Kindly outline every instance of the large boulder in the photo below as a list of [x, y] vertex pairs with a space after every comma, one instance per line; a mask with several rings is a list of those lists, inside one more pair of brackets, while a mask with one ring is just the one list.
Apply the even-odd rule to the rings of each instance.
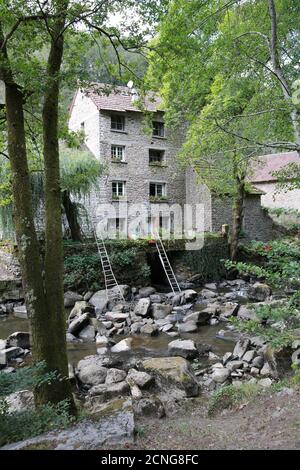
[[237, 342], [233, 351], [233, 356], [237, 357], [240, 359], [242, 358], [249, 348], [250, 346], [250, 340], [247, 338], [243, 339], [241, 339]]
[[150, 287], [144, 287], [139, 289], [139, 297], [142, 298], [150, 297], [152, 295], [156, 293], [156, 289], [154, 287], [148, 286]]
[[179, 303], [184, 304], [195, 301], [198, 295], [196, 291], [192, 289], [188, 289], [186, 290], [185, 290], [180, 293], [181, 301], [181, 302]]
[[109, 297], [113, 299], [114, 298], [119, 298], [120, 293], [120, 291], [123, 296], [125, 300], [130, 300], [132, 294], [130, 286], [124, 284], [124, 285], [115, 286], [109, 290]]
[[89, 342], [91, 342], [95, 340], [96, 330], [95, 332], [95, 327], [92, 325], [87, 325], [81, 330], [78, 336], [78, 337], [84, 341]]
[[140, 299], [139, 299], [134, 309], [134, 315], [140, 316], [144, 317], [148, 315], [150, 309], [151, 303], [150, 299], [148, 298], [142, 298]]
[[199, 388], [196, 378], [191, 370], [187, 361], [181, 357], [163, 357], [161, 358], [151, 358], [142, 362], [142, 365], [145, 371], [148, 372], [155, 377], [155, 381], [159, 388], [164, 392], [169, 390], [178, 389], [183, 392], [186, 397], [198, 396]]
[[149, 374], [145, 372], [141, 371], [137, 371], [136, 369], [129, 369], [127, 376], [127, 382], [129, 383], [133, 383], [137, 385], [141, 388], [146, 388], [151, 385], [153, 381], [153, 377]]
[[[194, 332], [198, 330], [197, 324], [193, 321], [187, 321], [187, 322], [179, 324], [178, 327], [178, 331], [181, 333], [190, 333]], [[172, 325], [171, 326], [172, 328]]]
[[93, 306], [91, 306], [88, 302], [83, 300], [84, 301], [77, 301], [74, 306], [71, 312], [70, 313], [68, 320], [70, 322], [77, 317], [81, 316], [84, 313], [89, 313], [91, 317], [93, 315], [95, 310]]
[[248, 293], [249, 298], [258, 301], [263, 301], [270, 297], [272, 293], [272, 290], [270, 286], [264, 283], [258, 282], [257, 282], [250, 286]]
[[172, 311], [172, 306], [170, 305], [155, 303], [153, 303], [152, 306], [152, 315], [154, 319], [163, 319], [169, 315]]
[[116, 353], [126, 352], [131, 350], [131, 348], [132, 338], [124, 338], [126, 339], [122, 340], [115, 345], [111, 348], [111, 352]]
[[96, 308], [96, 312], [98, 316], [99, 315], [103, 313], [106, 309], [107, 308], [108, 300], [106, 290], [99, 290], [90, 298], [89, 303]]
[[83, 297], [79, 294], [75, 292], [71, 291], [67, 291], [64, 295], [64, 306], [67, 308], [73, 307], [77, 301], [79, 301], [83, 300]]
[[7, 339], [7, 346], [12, 347], [19, 347], [25, 349], [30, 349], [30, 334], [27, 332], [13, 332]]
[[150, 397], [146, 398], [143, 398], [139, 400], [134, 401], [133, 405], [134, 413], [135, 415], [140, 416], [150, 417], [157, 418], [163, 418], [165, 415], [165, 410], [163, 404], [159, 398], [157, 397]]
[[171, 356], [180, 356], [186, 358], [192, 359], [198, 355], [198, 351], [194, 342], [195, 341], [189, 340], [184, 340], [176, 339], [178, 340], [171, 341], [168, 345], [168, 351]]
[[140, 333], [143, 335], [156, 336], [159, 332], [158, 326], [156, 324], [152, 323], [147, 323], [140, 328]]
[[214, 382], [219, 383], [223, 383], [228, 379], [230, 375], [230, 371], [226, 368], [216, 368], [213, 372], [211, 376]]
[[197, 325], [200, 326], [209, 324], [211, 318], [214, 314], [213, 312], [207, 309], [205, 309], [201, 311], [197, 311], [187, 315], [184, 319], [184, 322], [193, 322]]
[[112, 369], [108, 369], [106, 377], [105, 384], [112, 384], [121, 382], [125, 380], [126, 376], [127, 375], [125, 371], [121, 370], [122, 369], [110, 368]]
[[0, 350], [0, 365], [6, 365], [9, 361], [14, 359], [17, 358], [23, 354], [24, 354], [24, 350], [22, 348], [16, 347], [11, 347], [9, 348], [8, 348]]
[[128, 395], [130, 391], [130, 387], [126, 381], [121, 381], [117, 383], [106, 384], [102, 384], [93, 386], [89, 391], [89, 396], [93, 397], [97, 396], [100, 400], [105, 401], [109, 400], [126, 395]]
[[92, 356], [88, 356], [84, 359], [80, 360], [77, 366], [77, 372], [78, 378], [80, 382], [86, 385], [91, 386], [102, 384], [105, 382], [107, 374], [107, 368], [103, 367], [103, 361], [101, 357], [97, 355]]
[[68, 328], [68, 333], [70, 333], [75, 336], [79, 334], [82, 329], [87, 325], [89, 324], [90, 318], [89, 320], [89, 315], [86, 313], [85, 313], [71, 322]]

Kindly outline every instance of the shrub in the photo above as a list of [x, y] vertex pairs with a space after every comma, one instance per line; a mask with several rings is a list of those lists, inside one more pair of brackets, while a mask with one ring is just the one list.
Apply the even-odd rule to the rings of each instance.
[[232, 408], [237, 406], [244, 402], [248, 402], [260, 393], [261, 389], [257, 384], [246, 384], [248, 383], [237, 386], [231, 385], [226, 385], [219, 388], [213, 393], [210, 399], [208, 407], [208, 415], [212, 416], [221, 411], [228, 408]]

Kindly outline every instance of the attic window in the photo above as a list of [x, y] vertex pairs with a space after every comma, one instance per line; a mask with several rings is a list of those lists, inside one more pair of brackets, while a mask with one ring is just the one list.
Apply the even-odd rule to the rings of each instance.
[[111, 118], [111, 128], [112, 130], [123, 131], [125, 130], [125, 116], [119, 115], [112, 115]]

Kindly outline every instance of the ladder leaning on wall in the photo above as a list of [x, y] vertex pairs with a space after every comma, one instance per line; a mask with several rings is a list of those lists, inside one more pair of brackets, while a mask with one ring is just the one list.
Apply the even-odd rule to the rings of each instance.
[[171, 265], [168, 257], [163, 243], [158, 233], [159, 232], [156, 232], [154, 237], [156, 246], [159, 256], [162, 265], [167, 278], [173, 293], [180, 293], [181, 289], [179, 285], [176, 277]]

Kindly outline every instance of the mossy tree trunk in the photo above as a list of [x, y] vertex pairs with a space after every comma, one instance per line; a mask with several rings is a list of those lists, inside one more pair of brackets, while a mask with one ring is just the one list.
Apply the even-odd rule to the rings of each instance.
[[78, 219], [78, 213], [77, 204], [71, 200], [70, 193], [66, 190], [62, 192], [62, 202], [67, 219], [70, 230], [72, 240], [75, 241], [81, 241], [82, 239], [81, 232], [81, 228]]
[[241, 234], [243, 225], [244, 213], [245, 191], [245, 182], [244, 178], [236, 175], [236, 195], [234, 200], [233, 209], [233, 220], [231, 236], [230, 243], [230, 252], [232, 260], [236, 260], [238, 255], [238, 251], [239, 241]]

